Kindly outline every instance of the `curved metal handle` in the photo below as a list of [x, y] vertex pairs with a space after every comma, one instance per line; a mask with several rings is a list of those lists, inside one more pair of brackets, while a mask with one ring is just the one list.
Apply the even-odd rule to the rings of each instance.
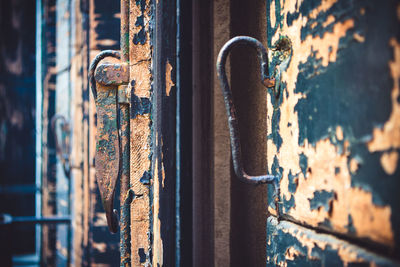
[[258, 57], [260, 61], [261, 77], [261, 82], [267, 87], [275, 87], [275, 80], [269, 76], [268, 69], [268, 57], [266, 48], [257, 40], [251, 37], [245, 36], [239, 36], [231, 39], [221, 49], [217, 59], [217, 72], [224, 99], [227, 112], [230, 136], [233, 164], [235, 173], [238, 178], [243, 181], [252, 184], [270, 183], [274, 184], [275, 198], [278, 202], [279, 194], [279, 177], [274, 175], [267, 174], [258, 176], [252, 176], [247, 174], [244, 170], [242, 160], [240, 137], [239, 135], [237, 118], [232, 96], [232, 92], [228, 83], [225, 67], [227, 57], [232, 48], [239, 44], [249, 45], [257, 50]]
[[[62, 164], [65, 175], [68, 178], [70, 178], [71, 165], [70, 164], [70, 154], [71, 152], [69, 139], [70, 131], [71, 131], [69, 122], [64, 116], [59, 114], [56, 114], [52, 117], [51, 122], [51, 127], [54, 137], [55, 144], [56, 148], [56, 153], [58, 156]], [[62, 147], [60, 144], [57, 133], [56, 128], [56, 122], [59, 120], [63, 121], [62, 122], [61, 127], [62, 132], [65, 134], [65, 139], [62, 140]]]
[[[121, 162], [121, 148], [120, 150], [121, 142], [118, 130], [118, 119], [116, 90], [113, 92], [101, 90], [98, 95], [96, 86], [95, 73], [96, 68], [100, 61], [107, 57], [111, 57], [121, 59], [120, 51], [106, 50], [99, 53], [93, 60], [90, 65], [89, 72], [89, 83], [96, 103], [97, 115], [97, 127], [98, 125], [97, 135], [95, 161], [96, 175], [103, 206], [105, 210], [109, 230], [113, 233], [117, 233], [119, 222], [117, 210], [113, 208], [115, 188], [119, 173]], [[114, 101], [109, 97], [114, 93]]]

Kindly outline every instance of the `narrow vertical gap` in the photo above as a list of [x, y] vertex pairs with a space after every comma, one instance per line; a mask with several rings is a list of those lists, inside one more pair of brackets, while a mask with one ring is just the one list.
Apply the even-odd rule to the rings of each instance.
[[[265, 87], [260, 84], [259, 67], [255, 50], [250, 47], [242, 46], [234, 49], [230, 55], [231, 71], [231, 85], [234, 103], [236, 107], [239, 125], [243, 161], [246, 172], [252, 175], [265, 174], [267, 167], [266, 142], [267, 136], [266, 113], [267, 93]], [[238, 180], [232, 169], [231, 184], [231, 266], [265, 266], [266, 226], [267, 189], [266, 185], [248, 185]], [[231, 37], [242, 35], [254, 37], [266, 45], [265, 34], [265, 1], [250, 0], [245, 2], [237, 0], [231, 0]]]
[[[230, 216], [231, 196], [230, 198], [231, 182], [230, 168], [231, 154], [228, 121], [223, 97], [219, 79], [217, 78], [216, 65], [217, 57], [222, 47], [230, 38], [230, 0], [213, 0], [213, 68], [214, 76], [212, 102], [213, 110], [212, 118], [213, 130], [212, 136], [213, 154], [213, 174], [214, 196], [214, 205], [213, 209], [214, 215], [214, 253], [215, 257], [214, 262], [215, 266], [230, 266]], [[226, 66], [226, 71], [228, 78], [230, 75], [230, 64], [228, 59]]]
[[192, 66], [192, 5], [191, 1], [187, 1], [177, 0], [177, 25], [176, 48], [176, 87], [177, 91], [176, 130], [176, 156], [177, 186], [176, 197], [177, 202], [176, 211], [177, 226], [176, 239], [176, 266], [192, 266], [192, 246], [193, 242], [192, 225], [193, 221], [192, 206], [193, 186], [192, 163]]
[[193, 143], [192, 147], [193, 151], [193, 248], [193, 266], [213, 266], [214, 262], [214, 252], [213, 248], [214, 238], [213, 198], [212, 161], [212, 145], [210, 136], [212, 136], [212, 103], [213, 71], [212, 18], [212, 1], [208, 0], [202, 1], [193, 1], [192, 12], [192, 46], [192, 58], [193, 62], [192, 67], [192, 80], [193, 100], [192, 119]]

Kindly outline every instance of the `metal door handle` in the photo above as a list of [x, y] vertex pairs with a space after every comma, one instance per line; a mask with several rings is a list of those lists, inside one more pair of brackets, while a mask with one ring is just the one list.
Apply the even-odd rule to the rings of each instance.
[[[71, 151], [70, 142], [69, 137], [70, 139], [70, 131], [71, 131], [69, 122], [64, 116], [59, 114], [56, 114], [52, 117], [51, 122], [51, 127], [54, 137], [55, 144], [56, 148], [56, 153], [58, 156], [62, 164], [65, 175], [68, 178], [70, 178], [71, 165], [70, 160], [70, 155]], [[62, 141], [60, 146], [60, 144], [58, 136], [56, 129], [56, 124], [58, 120], [61, 120]]]
[[269, 88], [271, 87], [275, 87], [275, 80], [269, 75], [268, 64], [268, 57], [266, 48], [257, 40], [251, 37], [245, 36], [239, 36], [231, 39], [222, 47], [218, 56], [216, 65], [218, 78], [219, 78], [227, 112], [231, 146], [232, 158], [234, 170], [236, 175], [240, 180], [251, 184], [272, 183], [274, 187], [274, 198], [277, 206], [279, 199], [279, 176], [268, 174], [257, 176], [248, 175], [244, 170], [242, 160], [240, 136], [238, 130], [238, 125], [237, 118], [232, 96], [232, 92], [228, 83], [225, 67], [227, 57], [232, 48], [240, 44], [249, 45], [257, 50], [257, 54], [260, 62], [261, 76], [261, 81], [263, 85]]

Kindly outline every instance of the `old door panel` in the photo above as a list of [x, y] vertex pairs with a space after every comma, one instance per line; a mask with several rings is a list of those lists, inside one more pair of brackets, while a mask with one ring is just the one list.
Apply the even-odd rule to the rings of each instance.
[[267, 266], [398, 266], [400, 263], [386, 258], [377, 254], [349, 243], [345, 241], [338, 239], [331, 235], [317, 233], [316, 231], [301, 227], [291, 222], [283, 221], [278, 224], [277, 219], [271, 216], [268, 220], [267, 232], [268, 236], [267, 241], [268, 246], [267, 255]]
[[[400, 74], [399, 1], [367, 1], [328, 0], [324, 1], [267, 1], [268, 26], [268, 45], [272, 48], [282, 35], [291, 39], [292, 51], [290, 61], [282, 75], [280, 99], [270, 99], [269, 119], [272, 124], [268, 142], [269, 171], [281, 174], [281, 211], [283, 217], [303, 224], [368, 240], [398, 249], [400, 240], [400, 206], [398, 157], [400, 150], [400, 125], [399, 82]], [[271, 200], [269, 210], [272, 214], [276, 214]]]

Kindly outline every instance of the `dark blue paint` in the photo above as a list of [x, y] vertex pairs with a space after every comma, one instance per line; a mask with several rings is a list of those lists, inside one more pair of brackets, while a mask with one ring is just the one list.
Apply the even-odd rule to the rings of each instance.
[[151, 101], [149, 98], [145, 97], [141, 98], [135, 95], [135, 91], [134, 87], [135, 83], [133, 80], [131, 83], [132, 86], [131, 97], [130, 103], [131, 101], [131, 109], [130, 113], [131, 119], [135, 118], [138, 115], [142, 115], [150, 113], [151, 109]]
[[309, 199], [308, 199], [310, 203], [310, 209], [313, 210], [317, 210], [321, 208], [322, 206], [326, 211], [330, 211], [330, 202], [333, 200], [334, 196], [334, 192], [332, 191], [320, 190], [322, 191], [315, 191], [313, 195], [313, 198]]

